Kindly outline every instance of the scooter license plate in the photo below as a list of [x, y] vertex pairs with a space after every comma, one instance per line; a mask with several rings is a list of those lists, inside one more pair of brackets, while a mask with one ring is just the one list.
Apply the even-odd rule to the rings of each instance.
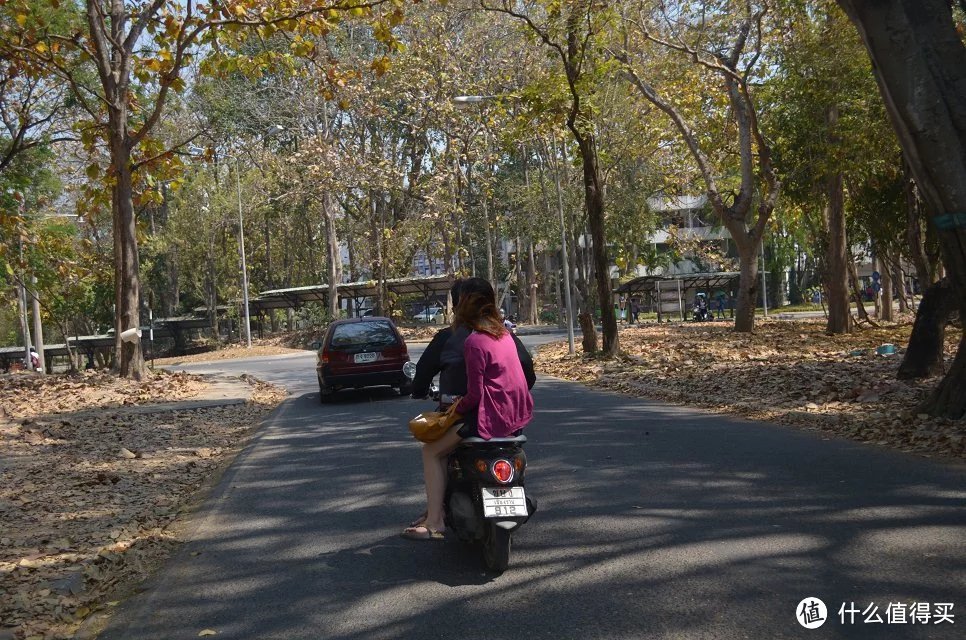
[[519, 486], [503, 488], [482, 487], [481, 492], [484, 510], [484, 517], [488, 518], [515, 517], [528, 516], [524, 488]]

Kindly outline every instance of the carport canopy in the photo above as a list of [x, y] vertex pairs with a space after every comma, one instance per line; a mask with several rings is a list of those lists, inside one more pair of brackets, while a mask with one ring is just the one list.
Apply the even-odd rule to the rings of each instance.
[[616, 289], [615, 293], [625, 295], [635, 295], [646, 293], [653, 295], [654, 290], [670, 288], [664, 286], [664, 283], [675, 283], [680, 282], [682, 291], [687, 291], [692, 289], [701, 290], [723, 289], [729, 291], [734, 289], [741, 274], [737, 272], [716, 272], [714, 273], [698, 273], [662, 276], [650, 275], [635, 278], [623, 284]]
[[[653, 275], [637, 277], [616, 288], [615, 294], [631, 296], [646, 296], [648, 305], [657, 311], [659, 321], [663, 319], [664, 312], [677, 311], [683, 321], [686, 315], [685, 304], [689, 290], [707, 290], [709, 299], [713, 296], [713, 291], [718, 290], [729, 292], [736, 290], [741, 273], [735, 272], [714, 272], [712, 273], [697, 273], [661, 276]], [[672, 299], [668, 301], [668, 294]]]
[[[330, 287], [326, 284], [264, 291], [249, 301], [251, 313], [259, 313], [266, 310], [291, 308], [298, 309], [307, 303], [312, 302], [327, 304]], [[386, 290], [400, 296], [404, 295], [421, 294], [428, 300], [434, 295], [448, 292], [456, 277], [452, 275], [427, 276], [389, 279], [385, 280]], [[379, 284], [375, 279], [355, 282], [338, 284], [336, 288], [340, 298], [349, 299], [357, 303], [364, 298], [378, 296]]]

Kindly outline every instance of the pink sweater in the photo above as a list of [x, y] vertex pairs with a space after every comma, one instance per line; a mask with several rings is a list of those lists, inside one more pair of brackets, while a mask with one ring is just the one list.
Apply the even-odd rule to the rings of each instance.
[[465, 414], [478, 409], [478, 430], [481, 438], [507, 437], [527, 424], [532, 418], [533, 402], [514, 341], [508, 332], [498, 339], [484, 333], [474, 332], [465, 340], [464, 355], [467, 374], [467, 394], [458, 402], [457, 412]]

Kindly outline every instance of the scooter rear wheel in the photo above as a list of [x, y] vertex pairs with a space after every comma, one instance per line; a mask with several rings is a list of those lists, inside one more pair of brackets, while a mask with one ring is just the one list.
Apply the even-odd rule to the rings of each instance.
[[491, 571], [502, 573], [508, 568], [510, 555], [512, 537], [510, 532], [492, 522], [488, 524], [486, 535], [483, 542], [483, 556], [486, 567]]

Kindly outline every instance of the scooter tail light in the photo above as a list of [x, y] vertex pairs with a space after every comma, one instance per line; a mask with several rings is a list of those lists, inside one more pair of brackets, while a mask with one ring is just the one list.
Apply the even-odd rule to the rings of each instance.
[[477, 459], [475, 462], [475, 466], [476, 470], [480, 473], [485, 473], [487, 469], [487, 462], [481, 459]]
[[524, 466], [524, 462], [522, 457], [518, 457], [514, 459], [514, 467], [517, 472], [521, 472], [522, 471]]
[[495, 479], [502, 484], [507, 484], [513, 479], [514, 473], [514, 467], [506, 460], [501, 459], [493, 463], [491, 471]]

